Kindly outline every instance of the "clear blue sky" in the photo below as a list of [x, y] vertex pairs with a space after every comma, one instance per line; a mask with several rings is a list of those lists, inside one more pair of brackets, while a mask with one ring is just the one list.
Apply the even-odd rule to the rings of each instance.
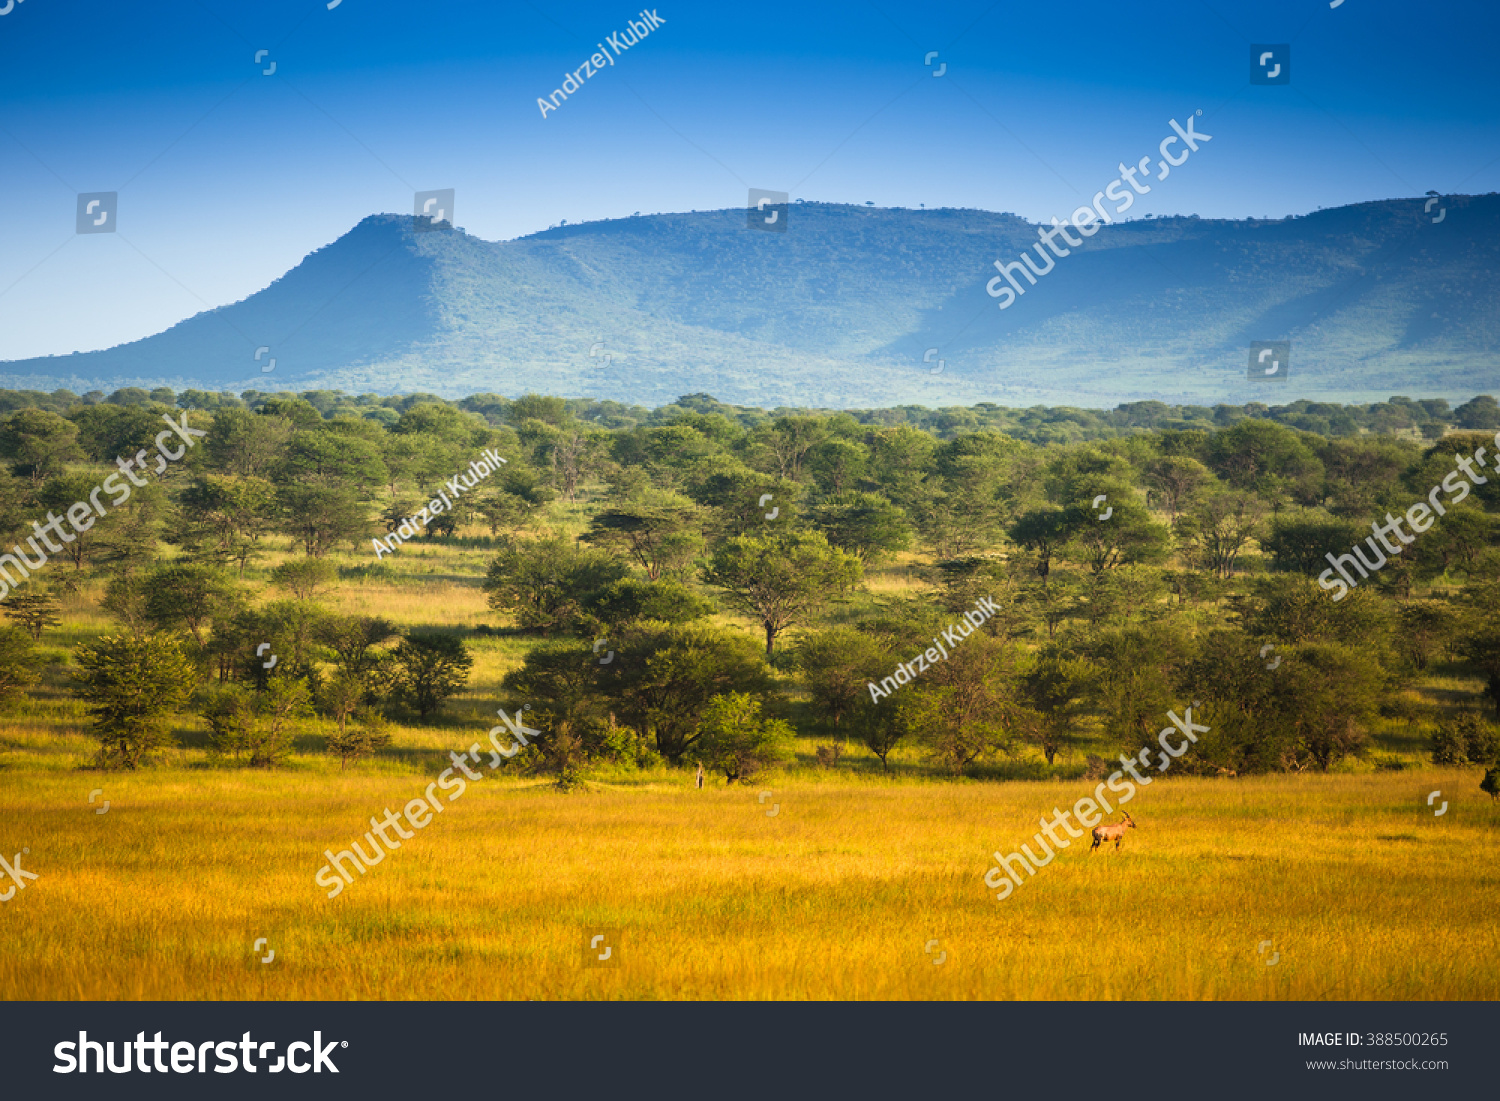
[[[410, 212], [414, 189], [456, 188], [457, 224], [486, 239], [514, 238], [559, 222], [743, 205], [748, 186], [815, 200], [1010, 211], [1035, 220], [1063, 216], [1115, 177], [1118, 162], [1139, 160], [1194, 110], [1214, 141], [1141, 200], [1132, 213], [1275, 216], [1372, 199], [1500, 190], [1500, 71], [1493, 63], [1500, 13], [1494, 3], [1413, 4], [1396, 0], [1184, 2], [773, 4], [673, 3], [655, 8], [664, 23], [544, 119], [535, 103], [640, 11], [626, 3], [496, 3], [489, 0], [342, 0], [331, 12], [322, 0], [17, 0], [0, 27], [0, 359], [92, 349], [146, 336], [200, 310], [248, 296], [373, 212]], [[76, 193], [120, 191], [119, 234], [74, 235]], [[1250, 44], [1292, 43], [1292, 84], [1250, 87]]]

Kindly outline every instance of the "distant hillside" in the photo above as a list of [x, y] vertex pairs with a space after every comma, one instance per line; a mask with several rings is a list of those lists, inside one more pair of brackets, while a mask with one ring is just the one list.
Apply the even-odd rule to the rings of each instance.
[[[148, 339], [97, 352], [0, 363], [0, 387], [81, 390], [134, 385], [241, 389], [336, 387], [354, 391], [518, 394], [533, 391], [657, 405], [694, 390], [753, 405], [1068, 404], [1103, 407], [1129, 401], [1376, 400], [1392, 393], [1461, 399], [1496, 386], [1500, 356], [1500, 196], [1445, 197], [1446, 217], [1435, 226], [1418, 199], [1367, 203], [1279, 221], [1156, 219], [1106, 226], [1003, 313], [984, 289], [997, 259], [1010, 262], [1036, 241], [1036, 227], [1012, 215], [966, 210], [919, 211], [811, 203], [793, 205], [785, 234], [750, 230], [742, 210], [645, 216], [559, 228], [510, 242], [485, 242], [459, 231], [416, 232], [409, 216], [373, 215], [256, 295], [191, 318]], [[1247, 381], [1248, 344], [1256, 340], [1291, 340], [1291, 374], [1285, 383]], [[260, 373], [252, 356], [264, 344], [278, 361], [274, 373]]]

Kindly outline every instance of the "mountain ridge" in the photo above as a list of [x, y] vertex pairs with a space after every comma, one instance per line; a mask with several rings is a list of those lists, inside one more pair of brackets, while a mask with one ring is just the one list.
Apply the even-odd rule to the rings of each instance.
[[[187, 318], [159, 334], [104, 350], [0, 363], [6, 385], [36, 389], [165, 385], [219, 389], [327, 387], [387, 393], [420, 389], [442, 394], [543, 392], [656, 404], [699, 390], [742, 404], [1069, 404], [1102, 407], [1125, 401], [1374, 400], [1394, 392], [1463, 399], [1494, 386], [1500, 339], [1500, 196], [1445, 196], [1443, 222], [1434, 225], [1420, 200], [1381, 200], [1277, 220], [1164, 217], [1105, 225], [1002, 311], [984, 285], [1037, 240], [1037, 227], [1012, 214], [956, 209], [926, 211], [808, 202], [790, 207], [784, 234], [750, 229], [743, 209], [637, 216], [554, 228], [510, 241], [488, 242], [455, 228], [426, 231], [405, 215], [373, 214], [247, 298]], [[1245, 377], [1251, 340], [1292, 340], [1290, 379], [1267, 383]]]

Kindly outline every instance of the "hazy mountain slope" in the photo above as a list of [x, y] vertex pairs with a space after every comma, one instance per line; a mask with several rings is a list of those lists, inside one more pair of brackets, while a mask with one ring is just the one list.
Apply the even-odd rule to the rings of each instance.
[[[3, 363], [6, 386], [101, 388], [144, 382], [263, 389], [339, 386], [348, 389], [583, 393], [651, 404], [701, 389], [733, 401], [764, 404], [966, 403], [981, 400], [1111, 405], [1123, 400], [1245, 400], [1259, 391], [1275, 402], [1298, 396], [1367, 398], [1398, 392], [1460, 397], [1495, 386], [1500, 339], [1500, 196], [1446, 197], [1444, 222], [1434, 225], [1417, 199], [1370, 203], [1274, 222], [1171, 218], [1103, 227], [1003, 312], [985, 291], [995, 260], [1011, 261], [1036, 242], [1036, 228], [1011, 215], [965, 210], [915, 211], [823, 204], [793, 205], [786, 234], [751, 231], [741, 210], [650, 216], [564, 227], [510, 242], [486, 242], [458, 231], [414, 232], [410, 217], [374, 215], [247, 300], [196, 316], [156, 336], [101, 352]], [[1280, 384], [1245, 380], [1248, 342], [1274, 338], [1293, 341], [1291, 380]], [[275, 373], [261, 373], [252, 356], [264, 344], [278, 360]]]

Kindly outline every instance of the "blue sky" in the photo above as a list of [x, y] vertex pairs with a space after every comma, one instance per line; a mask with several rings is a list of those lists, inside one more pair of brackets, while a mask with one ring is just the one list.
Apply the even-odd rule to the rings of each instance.
[[[640, 11], [628, 4], [343, 0], [331, 11], [322, 0], [18, 1], [0, 21], [0, 360], [98, 348], [150, 335], [192, 314], [251, 294], [373, 212], [410, 212], [414, 189], [456, 188], [457, 224], [486, 239], [514, 238], [559, 222], [743, 205], [748, 186], [814, 200], [1010, 211], [1038, 221], [1067, 213], [1169, 134], [1168, 119], [1203, 111], [1198, 127], [1214, 139], [1131, 212], [1270, 217], [1386, 197], [1500, 191], [1500, 74], [1492, 62], [1500, 19], [1496, 4], [1412, 4], [1393, 0], [1137, 3], [766, 4], [672, 3], [655, 7], [664, 23], [543, 119], [536, 102]], [[76, 193], [119, 191], [119, 233], [75, 235]], [[1250, 86], [1250, 45], [1291, 43], [1292, 84]]]

